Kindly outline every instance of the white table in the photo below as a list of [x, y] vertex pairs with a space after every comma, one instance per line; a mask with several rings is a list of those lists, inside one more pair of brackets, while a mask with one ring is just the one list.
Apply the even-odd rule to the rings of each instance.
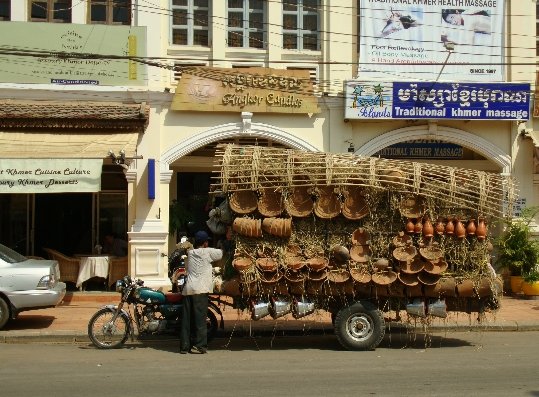
[[80, 289], [84, 282], [94, 277], [98, 277], [106, 279], [108, 277], [110, 258], [113, 257], [106, 255], [94, 255], [90, 256], [85, 256], [80, 258], [79, 271], [76, 286]]

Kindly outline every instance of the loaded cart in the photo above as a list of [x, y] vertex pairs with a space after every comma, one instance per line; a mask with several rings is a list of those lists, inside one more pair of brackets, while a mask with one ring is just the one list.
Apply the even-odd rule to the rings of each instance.
[[366, 350], [376, 348], [383, 338], [385, 331], [384, 312], [405, 312], [418, 318], [446, 317], [449, 312], [484, 312], [498, 308], [502, 285], [490, 263], [492, 245], [489, 230], [494, 221], [511, 213], [516, 190], [511, 178], [499, 174], [437, 165], [342, 154], [307, 152], [289, 149], [253, 146], [221, 145], [217, 152], [218, 163], [210, 193], [224, 197], [233, 215], [229, 220], [233, 232], [234, 250], [218, 292], [233, 297], [239, 307], [246, 307], [255, 321], [269, 315], [276, 319], [290, 313], [297, 319], [321, 309], [331, 312], [337, 338], [344, 347], [351, 350]]

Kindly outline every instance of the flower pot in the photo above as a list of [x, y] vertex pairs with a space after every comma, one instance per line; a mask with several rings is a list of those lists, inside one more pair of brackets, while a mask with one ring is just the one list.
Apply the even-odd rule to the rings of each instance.
[[515, 294], [522, 292], [522, 286], [524, 282], [523, 277], [521, 276], [510, 276], [510, 281], [511, 291]]
[[521, 289], [525, 296], [539, 296], [539, 281], [537, 281], [530, 283], [523, 281], [521, 284]]

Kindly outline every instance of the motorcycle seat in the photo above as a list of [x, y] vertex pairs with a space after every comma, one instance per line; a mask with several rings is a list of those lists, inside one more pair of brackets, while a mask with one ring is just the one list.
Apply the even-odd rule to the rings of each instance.
[[165, 298], [167, 302], [172, 303], [176, 303], [181, 301], [183, 297], [184, 296], [180, 293], [165, 293]]

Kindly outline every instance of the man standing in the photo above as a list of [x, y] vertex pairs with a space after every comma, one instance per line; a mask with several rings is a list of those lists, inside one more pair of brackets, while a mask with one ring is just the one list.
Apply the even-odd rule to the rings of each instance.
[[[184, 296], [183, 301], [182, 322], [180, 338], [180, 353], [184, 354], [188, 352], [202, 354], [207, 353], [207, 326], [206, 322], [208, 307], [208, 294], [213, 292], [212, 267], [212, 262], [216, 261], [221, 259], [223, 254], [222, 250], [208, 247], [209, 235], [204, 231], [198, 231], [195, 235], [195, 240], [194, 249], [188, 251], [186, 263], [186, 281], [182, 293]], [[194, 339], [191, 341], [192, 333]]]

